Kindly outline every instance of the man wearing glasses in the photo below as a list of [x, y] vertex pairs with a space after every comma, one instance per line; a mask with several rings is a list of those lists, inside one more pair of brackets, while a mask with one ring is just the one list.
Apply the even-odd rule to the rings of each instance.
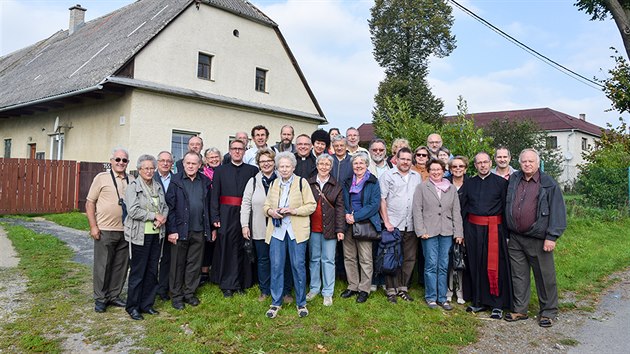
[[392, 164], [388, 161], [386, 153], [386, 145], [384, 140], [380, 139], [374, 139], [370, 144], [369, 150], [369, 154], [372, 161], [368, 168], [372, 174], [379, 178], [387, 171], [392, 168]]
[[128, 152], [122, 148], [114, 148], [110, 159], [111, 171], [102, 172], [95, 176], [87, 196], [86, 211], [90, 227], [90, 235], [94, 240], [93, 289], [96, 313], [101, 313], [106, 311], [107, 306], [125, 307], [126, 302], [119, 297], [125, 283], [128, 266], [128, 243], [124, 238], [123, 215], [125, 191], [129, 183], [129, 177], [126, 173], [129, 157]]
[[[171, 253], [170, 247], [171, 243], [164, 238], [162, 241], [162, 248], [158, 278], [159, 283], [157, 293], [162, 300], [166, 301], [170, 299], [169, 292], [169, 276]], [[172, 154], [167, 151], [163, 151], [158, 154], [158, 163], [157, 170], [154, 175], [154, 180], [161, 184], [164, 194], [166, 195], [173, 176], [172, 170], [173, 162]]]

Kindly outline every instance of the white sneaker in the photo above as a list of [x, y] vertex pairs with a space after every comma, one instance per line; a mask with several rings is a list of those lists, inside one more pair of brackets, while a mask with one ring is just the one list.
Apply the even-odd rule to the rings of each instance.
[[371, 292], [375, 292], [377, 289], [377, 285], [373, 284], [372, 286], [371, 284]]
[[325, 296], [323, 301], [323, 305], [326, 306], [332, 306], [333, 302], [332, 297], [330, 296]]
[[310, 301], [314, 299], [316, 296], [317, 298], [318, 293], [310, 292], [308, 292], [306, 296], [306, 301]]
[[452, 302], [452, 297], [447, 297], [447, 302]]
[[465, 304], [465, 300], [462, 298], [458, 298], [457, 301], [458, 304]]

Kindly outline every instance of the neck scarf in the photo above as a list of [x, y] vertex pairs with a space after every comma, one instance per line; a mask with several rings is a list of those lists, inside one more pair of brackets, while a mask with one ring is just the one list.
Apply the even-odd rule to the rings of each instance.
[[265, 194], [267, 194], [270, 186], [271, 182], [277, 178], [275, 171], [273, 171], [270, 177], [266, 177], [263, 173], [262, 176], [262, 182], [263, 186], [265, 189]]
[[203, 168], [203, 172], [212, 182], [214, 173], [215, 168], [213, 167], [208, 166], [204, 166]]
[[361, 180], [357, 182], [357, 179], [356, 174], [353, 174], [351, 188], [350, 186], [349, 193], [353, 193], [357, 194], [361, 192], [363, 188], [365, 183], [369, 178], [372, 175], [368, 169], [365, 174]]
[[431, 183], [435, 186], [437, 190], [443, 193], [446, 192], [451, 185], [451, 184], [447, 179], [443, 178], [440, 180], [442, 181], [436, 182], [431, 179], [429, 179]]

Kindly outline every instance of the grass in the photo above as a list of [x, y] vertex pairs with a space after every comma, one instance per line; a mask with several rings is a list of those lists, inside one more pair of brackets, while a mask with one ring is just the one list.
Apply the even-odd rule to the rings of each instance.
[[80, 230], [90, 231], [89, 224], [87, 218], [83, 213], [76, 211], [73, 212], [60, 214], [50, 214], [42, 215], [45, 219], [56, 223], [60, 225]]

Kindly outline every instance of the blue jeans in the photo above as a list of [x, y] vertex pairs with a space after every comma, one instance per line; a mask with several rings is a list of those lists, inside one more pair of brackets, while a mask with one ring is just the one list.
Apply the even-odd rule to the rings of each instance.
[[452, 236], [445, 236], [440, 235], [421, 240], [423, 252], [425, 260], [424, 278], [425, 288], [425, 301], [430, 302], [436, 301], [439, 302], [447, 302], [446, 293], [448, 289], [448, 272], [449, 250], [452, 244]]
[[335, 281], [335, 256], [337, 244], [337, 239], [331, 239], [329, 240], [324, 238], [322, 233], [311, 232], [309, 241], [310, 259], [309, 265], [310, 271], [310, 292], [315, 293], [319, 293], [322, 286], [322, 278], [323, 280], [323, 289], [321, 289], [322, 296], [333, 296]]
[[281, 306], [284, 286], [286, 260], [287, 254], [287, 248], [294, 282], [296, 304], [298, 307], [306, 305], [306, 276], [305, 259], [307, 242], [296, 243], [296, 240], [291, 240], [287, 233], [282, 241], [272, 237], [270, 242], [269, 253], [271, 264], [271, 278], [270, 285], [272, 301], [272, 305], [277, 306]]
[[[256, 252], [257, 262], [257, 272], [260, 292], [264, 295], [271, 295], [270, 291], [271, 267], [269, 255], [269, 245], [263, 240], [253, 240]], [[283, 295], [290, 295], [292, 287], [293, 284], [290, 271], [290, 264], [286, 263], [285, 267], [284, 286]]]

